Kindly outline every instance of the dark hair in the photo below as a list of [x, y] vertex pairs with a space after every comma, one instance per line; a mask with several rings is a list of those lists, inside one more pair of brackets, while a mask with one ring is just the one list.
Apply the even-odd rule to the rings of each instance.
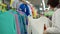
[[54, 8], [59, 4], [59, 0], [48, 0], [47, 5], [49, 5], [53, 7]]

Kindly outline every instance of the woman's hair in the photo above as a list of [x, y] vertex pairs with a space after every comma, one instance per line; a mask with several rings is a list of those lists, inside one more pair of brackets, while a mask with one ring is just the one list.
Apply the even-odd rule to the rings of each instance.
[[53, 7], [54, 8], [59, 4], [59, 0], [48, 0], [47, 5], [49, 5]]

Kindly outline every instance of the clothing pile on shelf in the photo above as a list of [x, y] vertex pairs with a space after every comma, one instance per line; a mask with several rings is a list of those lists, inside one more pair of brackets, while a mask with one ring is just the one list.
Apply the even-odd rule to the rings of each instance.
[[[28, 15], [29, 16], [37, 15], [35, 14], [37, 13], [33, 10], [33, 6], [29, 5], [30, 4], [25, 4], [23, 3], [18, 6], [18, 9], [14, 8], [15, 7], [12, 8], [8, 5], [7, 4], [6, 8], [2, 2], [2, 6], [0, 3], [0, 34], [28, 34], [27, 29], [29, 28], [27, 28], [29, 21]], [[32, 14], [33, 14], [34, 15], [32, 15]]]

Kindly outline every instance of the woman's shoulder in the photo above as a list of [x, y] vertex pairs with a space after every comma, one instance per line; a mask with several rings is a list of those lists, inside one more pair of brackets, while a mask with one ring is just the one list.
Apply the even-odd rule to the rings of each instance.
[[59, 14], [60, 12], [60, 8], [58, 9], [53, 13], [55, 14]]
[[60, 8], [55, 11], [56, 12], [60, 12]]

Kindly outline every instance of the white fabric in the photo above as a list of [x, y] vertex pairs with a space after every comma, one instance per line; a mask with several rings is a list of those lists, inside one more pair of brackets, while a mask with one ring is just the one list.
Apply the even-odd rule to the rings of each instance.
[[32, 29], [31, 26], [31, 19], [33, 19], [32, 16], [28, 16], [28, 29], [27, 30], [28, 34], [31, 34], [32, 30], [31, 32]]
[[36, 19], [30, 18], [29, 26], [28, 31], [29, 31], [28, 34], [31, 34], [32, 31], [32, 34], [43, 34], [44, 28], [44, 23], [41, 18], [41, 21], [39, 17], [39, 19]]
[[60, 9], [57, 9], [53, 15], [52, 18], [52, 27], [49, 28], [45, 31], [48, 33], [60, 33]]
[[28, 5], [29, 9], [30, 12], [29, 12], [32, 17], [32, 10], [30, 6], [31, 5]]
[[32, 34], [43, 34], [44, 28], [44, 22], [41, 21], [43, 20], [37, 19], [32, 19], [31, 24], [32, 30]]
[[33, 19], [33, 18], [29, 16], [29, 20], [28, 29], [28, 34], [31, 34], [32, 31], [32, 34], [43, 34], [44, 28], [44, 23], [48, 29], [49, 26], [50, 28], [50, 20], [44, 16], [41, 16], [41, 17], [37, 19]]
[[46, 28], [51, 27], [52, 24], [50, 19], [44, 16], [41, 16], [40, 19], [42, 19], [42, 20], [46, 26]]

